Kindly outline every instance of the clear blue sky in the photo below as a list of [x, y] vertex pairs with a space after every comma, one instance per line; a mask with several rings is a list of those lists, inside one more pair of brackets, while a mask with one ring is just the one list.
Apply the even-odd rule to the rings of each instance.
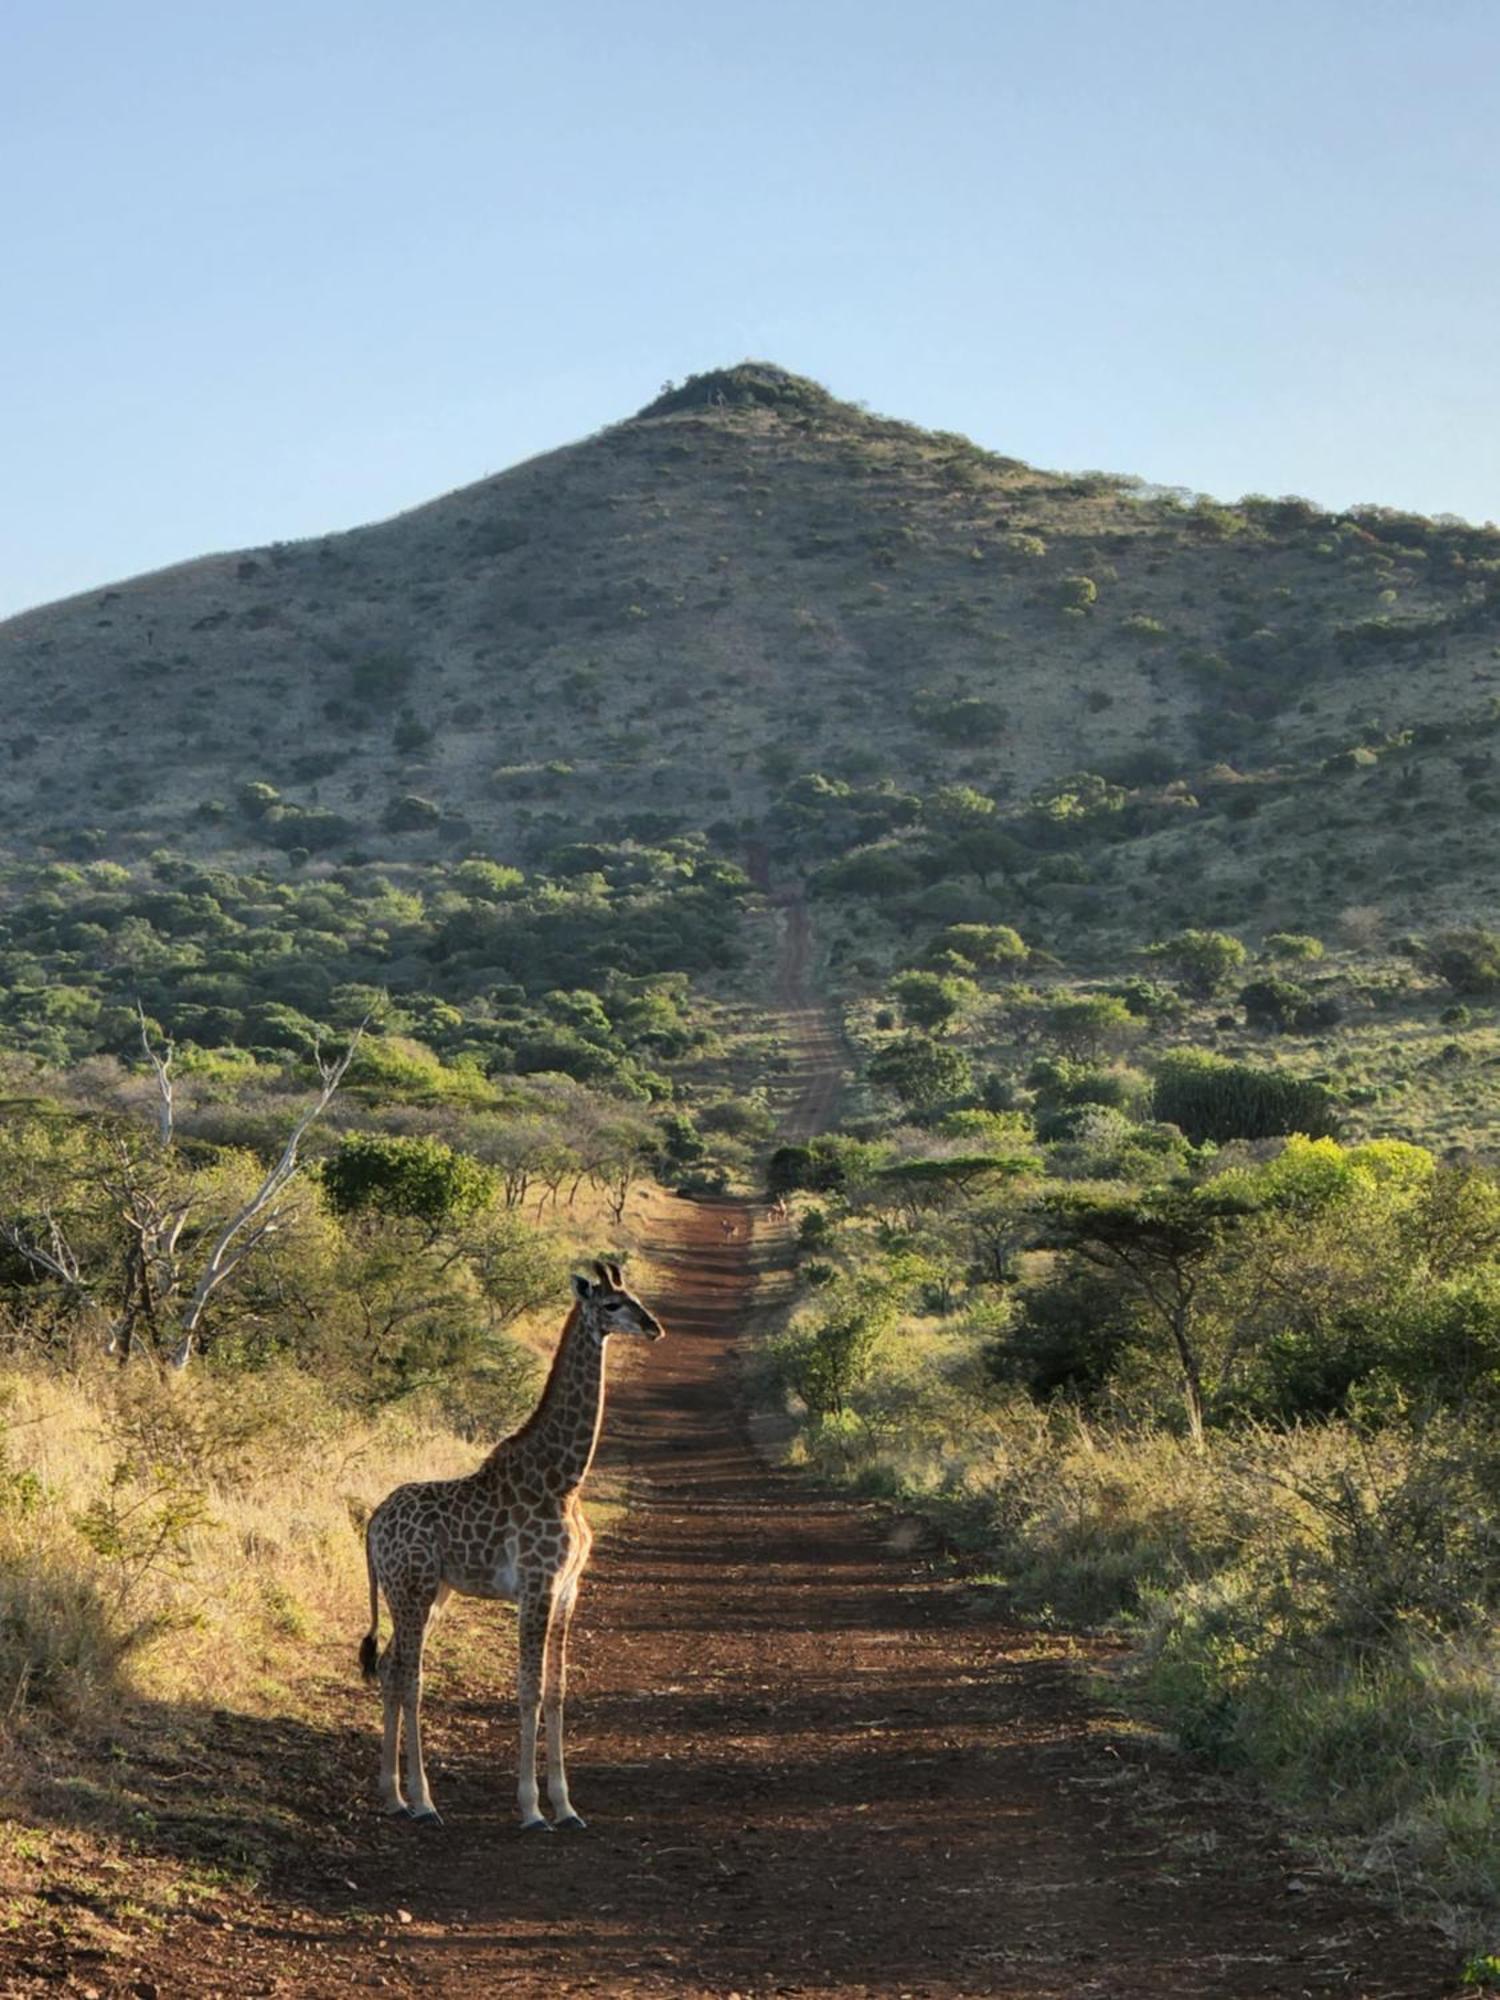
[[1232, 497], [1248, 489], [1500, 517], [1500, 92], [1500, 8], [1484, 0], [868, 0], [709, 0], [254, 0], [9, 0], [0, 12], [0, 613], [190, 555], [354, 525], [421, 501], [633, 411], [668, 378], [753, 355], [817, 376], [838, 393], [1049, 466], [1111, 468]]

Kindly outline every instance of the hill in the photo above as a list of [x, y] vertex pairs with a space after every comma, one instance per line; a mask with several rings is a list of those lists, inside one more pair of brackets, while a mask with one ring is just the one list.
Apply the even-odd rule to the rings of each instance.
[[1324, 924], [1346, 906], [1376, 907], [1390, 928], [1470, 916], [1488, 904], [1500, 656], [1500, 531], [1370, 508], [1332, 517], [1297, 499], [1216, 502], [1098, 473], [1058, 475], [866, 412], [783, 370], [747, 363], [670, 388], [632, 419], [389, 521], [331, 537], [212, 556], [30, 612], [0, 626], [0, 692], [15, 720], [0, 781], [0, 853], [132, 861], [164, 846], [205, 859], [445, 861], [477, 854], [533, 862], [560, 846], [706, 830], [729, 855], [759, 841], [784, 863], [814, 865], [859, 843], [898, 849], [885, 889], [900, 893], [926, 798], [956, 784], [983, 794], [1016, 844], [969, 886], [988, 912], [994, 880], [1046, 930], [1132, 933], [1145, 894], [1153, 920]]

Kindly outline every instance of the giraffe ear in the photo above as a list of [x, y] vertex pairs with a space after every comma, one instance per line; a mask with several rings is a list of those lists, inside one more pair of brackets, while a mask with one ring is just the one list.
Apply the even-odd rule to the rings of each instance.
[[574, 1274], [571, 1281], [574, 1295], [579, 1302], [584, 1302], [591, 1296], [592, 1292], [591, 1284], [587, 1278], [578, 1274]]

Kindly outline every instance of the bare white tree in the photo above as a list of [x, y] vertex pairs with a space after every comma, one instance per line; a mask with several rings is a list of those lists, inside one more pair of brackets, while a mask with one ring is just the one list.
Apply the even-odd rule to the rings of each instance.
[[280, 1198], [300, 1170], [300, 1147], [305, 1135], [330, 1104], [351, 1065], [369, 1021], [366, 1016], [338, 1060], [328, 1060], [319, 1051], [317, 1061], [321, 1082], [320, 1094], [295, 1127], [281, 1155], [255, 1193], [222, 1228], [188, 1298], [179, 1320], [179, 1339], [170, 1359], [176, 1370], [187, 1367], [204, 1310], [212, 1296], [254, 1251], [285, 1224], [287, 1210]]
[[158, 1135], [164, 1147], [171, 1145], [174, 1134], [174, 1089], [171, 1067], [175, 1051], [173, 1044], [168, 1040], [164, 1056], [152, 1046], [142, 1003], [137, 998], [137, 1012], [140, 1025], [142, 1046], [157, 1080], [159, 1097], [158, 1116]]
[[356, 1054], [370, 1021], [363, 1020], [338, 1058], [316, 1054], [320, 1085], [317, 1097], [298, 1120], [279, 1157], [250, 1198], [218, 1228], [206, 1258], [194, 1276], [183, 1268], [182, 1238], [197, 1203], [163, 1166], [174, 1140], [172, 1047], [164, 1055], [152, 1046], [144, 1013], [140, 1009], [142, 1044], [158, 1083], [157, 1129], [162, 1152], [151, 1160], [123, 1140], [118, 1146], [118, 1167], [99, 1179], [124, 1228], [127, 1243], [117, 1311], [104, 1309], [58, 1217], [47, 1207], [30, 1222], [0, 1222], [0, 1240], [107, 1321], [106, 1349], [124, 1365], [134, 1351], [137, 1330], [143, 1326], [158, 1348], [169, 1342], [172, 1368], [185, 1369], [198, 1342], [204, 1313], [213, 1297], [256, 1250], [283, 1228], [291, 1217], [286, 1193], [300, 1171], [302, 1141], [333, 1100]]

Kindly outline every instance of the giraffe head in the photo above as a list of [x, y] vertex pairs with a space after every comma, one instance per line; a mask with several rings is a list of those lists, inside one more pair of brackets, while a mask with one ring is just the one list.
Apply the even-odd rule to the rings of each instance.
[[624, 1333], [651, 1340], [661, 1338], [665, 1330], [652, 1313], [625, 1287], [619, 1264], [594, 1261], [595, 1282], [578, 1274], [572, 1280], [574, 1295], [601, 1342], [613, 1333]]

